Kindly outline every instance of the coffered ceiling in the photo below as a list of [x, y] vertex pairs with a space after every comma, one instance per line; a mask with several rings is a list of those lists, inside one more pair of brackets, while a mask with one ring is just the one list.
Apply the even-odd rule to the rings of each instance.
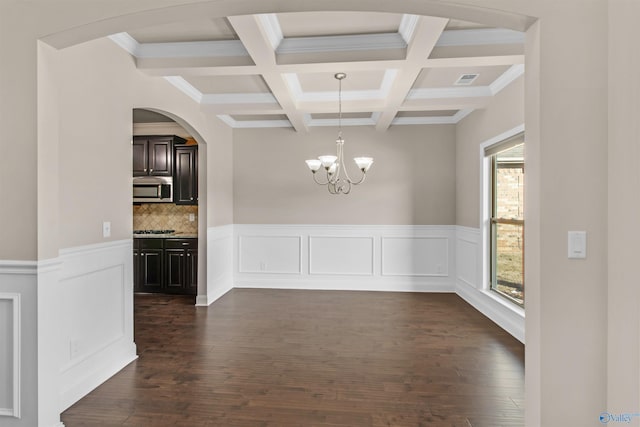
[[343, 83], [343, 125], [367, 125], [382, 130], [395, 125], [456, 123], [474, 110], [485, 107], [490, 99], [524, 73], [524, 33], [438, 17], [377, 13], [347, 12], [306, 12], [294, 13], [235, 16], [222, 19], [203, 17], [199, 20], [145, 28], [109, 36], [113, 41], [133, 55], [138, 69], [151, 76], [162, 76], [201, 105], [202, 110], [212, 113], [234, 128], [261, 127], [292, 127], [301, 132], [315, 126], [333, 126], [337, 125], [338, 83], [333, 76], [337, 71], [348, 74]]

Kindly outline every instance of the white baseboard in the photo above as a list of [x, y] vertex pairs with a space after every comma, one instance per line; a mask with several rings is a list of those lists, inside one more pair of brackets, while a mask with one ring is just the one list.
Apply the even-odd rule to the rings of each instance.
[[525, 342], [525, 323], [524, 312], [518, 309], [514, 306], [510, 308], [510, 303], [501, 301], [498, 296], [493, 296], [487, 292], [478, 290], [463, 283], [458, 283], [455, 290], [458, 295], [475, 308], [507, 332], [524, 344]]
[[334, 290], [359, 291], [404, 292], [442, 292], [446, 293], [455, 292], [455, 288], [447, 281], [438, 282], [436, 281], [413, 280], [396, 281], [387, 279], [377, 280], [373, 278], [333, 277], [329, 279], [319, 278], [305, 278], [299, 277], [295, 278], [279, 275], [272, 275], [272, 277], [258, 277], [235, 281], [235, 288], [287, 289], [310, 290]]
[[111, 357], [99, 366], [96, 366], [89, 372], [75, 383], [69, 386], [61, 392], [60, 412], [64, 411], [121, 370], [138, 358], [135, 345], [131, 345], [127, 352], [117, 357]]

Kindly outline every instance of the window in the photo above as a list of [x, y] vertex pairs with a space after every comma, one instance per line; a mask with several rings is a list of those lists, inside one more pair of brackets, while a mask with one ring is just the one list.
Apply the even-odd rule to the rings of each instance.
[[485, 149], [485, 155], [488, 161], [489, 169], [488, 213], [489, 273], [489, 289], [520, 306], [524, 308], [524, 146], [524, 135], [520, 134], [515, 137], [491, 146]]

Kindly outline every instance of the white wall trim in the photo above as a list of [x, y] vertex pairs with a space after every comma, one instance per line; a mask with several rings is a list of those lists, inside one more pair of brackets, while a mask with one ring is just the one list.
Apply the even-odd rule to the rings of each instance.
[[59, 251], [60, 255], [63, 259], [65, 258], [79, 256], [85, 256], [91, 254], [100, 253], [110, 249], [119, 249], [132, 247], [132, 239], [124, 239], [122, 240], [112, 241], [101, 243], [80, 246], [62, 249]]
[[38, 262], [34, 261], [0, 260], [0, 274], [23, 275], [33, 275], [37, 273]]
[[22, 335], [21, 320], [21, 295], [18, 293], [0, 293], [0, 300], [6, 300], [11, 301], [12, 309], [12, 367], [13, 371], [12, 380], [12, 408], [0, 408], [0, 416], [12, 417], [17, 418], [21, 418], [21, 402], [20, 398], [21, 392], [21, 339]]

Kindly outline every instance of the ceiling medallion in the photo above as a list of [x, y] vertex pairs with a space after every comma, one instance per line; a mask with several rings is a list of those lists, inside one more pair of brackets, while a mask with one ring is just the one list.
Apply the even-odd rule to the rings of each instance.
[[[326, 185], [330, 194], [348, 194], [351, 190], [352, 185], [359, 185], [365, 180], [366, 174], [373, 162], [373, 158], [369, 157], [355, 157], [354, 160], [362, 174], [359, 180], [355, 181], [350, 178], [347, 172], [344, 162], [343, 150], [345, 141], [342, 136], [342, 80], [346, 78], [346, 73], [337, 73], [333, 76], [339, 81], [339, 90], [338, 95], [339, 105], [338, 128], [339, 126], [338, 137], [336, 140], [336, 155], [324, 155], [320, 156], [316, 159], [306, 160], [307, 165], [312, 172], [314, 181], [320, 185]], [[326, 182], [318, 181], [317, 173], [322, 167], [326, 170]]]

